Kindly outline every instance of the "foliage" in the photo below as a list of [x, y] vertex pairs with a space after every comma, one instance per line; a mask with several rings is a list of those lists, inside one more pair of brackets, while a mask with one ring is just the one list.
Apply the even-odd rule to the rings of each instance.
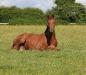
[[9, 22], [11, 24], [43, 24], [45, 22], [44, 18], [45, 16], [43, 12], [39, 9], [35, 8], [27, 8], [21, 9], [14, 6], [12, 7], [7, 8], [9, 7], [1, 7], [0, 10], [0, 22]]
[[40, 24], [40, 25], [42, 24], [46, 24], [46, 17], [44, 17], [48, 14], [54, 14], [56, 18], [56, 23], [61, 24], [77, 23], [80, 24], [86, 24], [86, 9], [83, 5], [79, 3], [75, 3], [75, 0], [55, 0], [55, 4], [58, 6], [52, 8], [52, 10], [48, 10], [45, 14], [44, 12], [37, 8], [24, 8], [20, 9], [22, 8], [17, 8], [16, 6], [8, 7], [0, 7], [0, 22], [9, 22], [9, 24]]
[[75, 0], [55, 0], [55, 4], [58, 5], [54, 8], [52, 8], [52, 10], [50, 10], [46, 13], [50, 13], [55, 14], [57, 20], [62, 20], [60, 21], [58, 22], [62, 22], [62, 24], [65, 23], [86, 23], [86, 16], [85, 18], [86, 14], [86, 8], [82, 5], [78, 3], [75, 3]]

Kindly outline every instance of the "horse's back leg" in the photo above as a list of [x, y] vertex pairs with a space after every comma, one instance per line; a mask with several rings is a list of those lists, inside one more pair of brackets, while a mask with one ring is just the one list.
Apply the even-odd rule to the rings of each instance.
[[21, 47], [17, 44], [13, 44], [11, 48], [11, 49], [15, 49], [19, 50], [20, 48]]

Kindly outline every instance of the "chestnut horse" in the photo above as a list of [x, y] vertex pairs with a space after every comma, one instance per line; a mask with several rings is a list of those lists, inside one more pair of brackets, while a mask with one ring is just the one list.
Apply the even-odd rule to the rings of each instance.
[[56, 45], [57, 47], [57, 42], [55, 34], [55, 19], [53, 15], [49, 15], [48, 18], [48, 22], [47, 27], [44, 33], [40, 34], [24, 33], [16, 37], [13, 42], [12, 48], [17, 49], [18, 50], [22, 48], [26, 50], [33, 49], [37, 49], [41, 50], [48, 49], [55, 49]]

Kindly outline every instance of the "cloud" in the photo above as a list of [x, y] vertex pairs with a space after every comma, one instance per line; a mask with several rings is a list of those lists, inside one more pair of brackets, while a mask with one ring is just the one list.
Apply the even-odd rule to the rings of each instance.
[[54, 0], [0, 0], [0, 6], [14, 6], [14, 5], [22, 8], [27, 7], [33, 7], [42, 9], [44, 11], [48, 10], [46, 9], [51, 9], [54, 5]]
[[10, 0], [0, 0], [0, 6], [10, 6], [11, 3]]
[[[0, 0], [0, 6], [15, 6], [23, 8], [26, 7], [33, 7], [43, 9], [41, 10], [45, 11], [52, 8], [55, 4], [54, 3], [55, 0]], [[86, 5], [86, 0], [76, 0], [76, 2], [81, 3], [85, 5]]]
[[[41, 8], [42, 10], [47, 10], [47, 9], [50, 9], [54, 4], [53, 0], [17, 0], [17, 6], [20, 6], [20, 7], [27, 7], [28, 6], [28, 7], [38, 7], [38, 8]], [[15, 3], [16, 3], [16, 2]], [[21, 4], [20, 3], [21, 3]], [[20, 5], [19, 5], [20, 4]]]
[[[33, 7], [38, 7], [38, 8], [41, 8], [42, 10], [46, 11], [47, 9], [51, 9], [54, 6], [54, 2], [53, 2], [54, 0], [35, 0], [36, 1], [35, 3], [37, 3], [33, 5]], [[34, 0], [33, 0], [34, 1]]]
[[77, 3], [81, 3], [86, 6], [86, 0], [76, 0]]

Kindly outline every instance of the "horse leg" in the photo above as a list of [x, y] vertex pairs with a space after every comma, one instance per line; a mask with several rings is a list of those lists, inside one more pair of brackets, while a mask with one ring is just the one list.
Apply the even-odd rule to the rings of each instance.
[[19, 50], [19, 49], [24, 50], [25, 48], [24, 44], [25, 45], [26, 38], [28, 35], [29, 34], [25, 33], [23, 34], [22, 34], [16, 37], [13, 42], [12, 48]]
[[21, 47], [17, 44], [14, 45], [14, 43], [11, 48], [14, 49], [15, 49], [19, 50], [20, 48]]
[[24, 46], [20, 46], [20, 51], [26, 50], [25, 49], [25, 47]]
[[50, 49], [54, 50], [55, 48], [55, 46], [54, 45], [50, 45], [49, 47], [48, 45], [48, 49]]
[[56, 48], [56, 46], [55, 45], [51, 45], [47, 47], [49, 48], [47, 49], [55, 50], [59, 51], [61, 49]]

